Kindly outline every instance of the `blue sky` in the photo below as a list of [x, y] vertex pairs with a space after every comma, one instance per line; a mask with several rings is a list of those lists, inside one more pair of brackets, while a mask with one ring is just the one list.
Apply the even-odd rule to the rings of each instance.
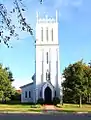
[[[34, 34], [35, 32], [36, 18], [36, 11], [38, 11], [40, 16], [41, 17], [42, 17], [46, 14], [48, 14], [49, 17], [55, 17], [55, 13], [57, 9], [58, 11], [59, 33], [60, 54], [60, 72], [62, 73], [65, 67], [69, 65], [71, 63], [73, 63], [83, 58], [84, 60], [84, 62], [88, 63], [91, 59], [91, 12], [91, 0], [44, 0], [42, 6], [40, 3], [39, 5], [39, 0], [23, 0], [25, 5], [26, 5], [26, 12], [24, 12], [25, 17], [26, 15], [27, 21], [27, 22], [31, 24], [31, 25], [34, 29]], [[34, 41], [31, 36], [27, 33], [22, 32], [18, 31], [20, 34], [20, 40], [18, 41], [12, 39], [11, 43], [13, 47], [13, 48], [8, 49], [5, 45], [1, 44], [0, 47], [0, 61], [4, 66], [8, 66], [13, 73], [14, 78], [15, 80], [13, 84], [17, 89], [20, 86], [28, 83], [31, 82], [31, 77], [34, 73], [35, 69], [35, 54]], [[11, 7], [12, 8], [11, 0], [1, 0], [1, 2], [4, 2], [10, 10]], [[15, 18], [14, 19], [14, 23], [16, 23]]]

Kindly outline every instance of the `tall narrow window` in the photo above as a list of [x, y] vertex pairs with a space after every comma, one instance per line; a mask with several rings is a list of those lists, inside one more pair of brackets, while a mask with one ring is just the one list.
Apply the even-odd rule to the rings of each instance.
[[46, 38], [48, 42], [48, 28], [46, 28]]
[[27, 98], [27, 91], [25, 91], [25, 98]]
[[49, 81], [50, 81], [50, 74], [48, 70], [47, 69], [46, 76], [46, 80]]
[[42, 97], [42, 91], [40, 91], [40, 97]]
[[56, 96], [56, 90], [55, 92], [55, 98]]
[[41, 29], [41, 41], [43, 41], [43, 26]]
[[51, 31], [51, 36], [53, 42], [53, 28]]
[[47, 63], [48, 65], [48, 51], [46, 54]]
[[29, 98], [31, 98], [31, 91], [29, 91]]
[[46, 81], [47, 79], [47, 71], [46, 73]]

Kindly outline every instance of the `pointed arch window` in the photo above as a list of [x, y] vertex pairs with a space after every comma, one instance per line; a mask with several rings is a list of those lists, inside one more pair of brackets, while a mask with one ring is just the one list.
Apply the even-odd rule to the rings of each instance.
[[46, 38], [48, 42], [48, 28], [46, 28]]
[[46, 80], [49, 81], [50, 81], [50, 73], [47, 69], [46, 76]]
[[27, 91], [25, 91], [25, 98], [27, 98]]
[[43, 27], [41, 27], [41, 41], [43, 41]]
[[53, 42], [53, 29], [52, 27], [51, 34], [51, 38]]
[[55, 98], [56, 96], [56, 90], [55, 92]]
[[31, 98], [31, 91], [29, 91], [29, 98]]
[[40, 97], [42, 97], [42, 91], [40, 91]]
[[46, 55], [47, 65], [48, 63], [48, 53], [47, 51]]

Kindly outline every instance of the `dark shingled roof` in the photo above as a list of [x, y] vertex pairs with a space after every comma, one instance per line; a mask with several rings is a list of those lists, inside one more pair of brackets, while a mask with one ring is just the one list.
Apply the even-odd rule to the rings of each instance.
[[28, 84], [27, 84], [20, 87], [20, 88], [24, 88], [25, 87], [33, 84], [33, 82]]

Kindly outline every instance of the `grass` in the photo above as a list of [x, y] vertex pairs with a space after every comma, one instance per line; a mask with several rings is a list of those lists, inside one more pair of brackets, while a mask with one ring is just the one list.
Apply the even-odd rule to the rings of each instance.
[[[38, 104], [35, 105], [31, 104], [23, 104], [19, 103], [13, 104], [14, 103], [10, 104], [0, 104], [0, 113], [5, 113], [12, 112], [23, 113], [21, 112], [25, 113], [29, 113], [36, 112], [38, 113], [43, 111], [44, 110], [44, 106], [42, 106]], [[59, 103], [56, 107], [59, 112], [91, 112], [91, 105], [87, 105], [87, 104], [82, 105], [81, 109], [78, 104], [63, 104], [63, 106], [60, 104]]]
[[80, 106], [77, 104], [64, 104], [63, 106], [59, 104], [56, 106], [58, 111], [63, 112], [91, 112], [91, 105], [87, 105], [87, 104], [82, 105], [82, 107], [78, 107]]
[[34, 105], [20, 104], [13, 104], [15, 105], [11, 104], [13, 105], [5, 104], [0, 104], [0, 112], [41, 112], [43, 110], [43, 106], [39, 105]]

